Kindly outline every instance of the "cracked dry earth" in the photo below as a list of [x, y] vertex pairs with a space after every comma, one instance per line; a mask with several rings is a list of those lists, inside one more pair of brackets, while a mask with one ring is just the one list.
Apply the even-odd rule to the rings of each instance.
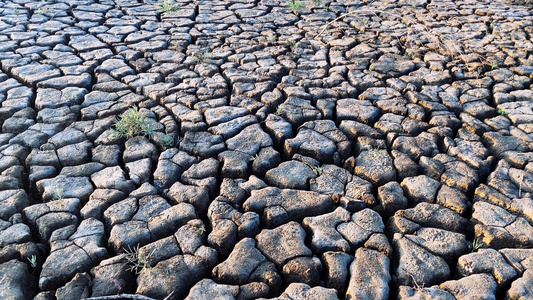
[[[178, 5], [146, 0], [7, 0], [0, 2], [0, 299], [76, 299], [127, 294], [162, 299], [317, 299], [533, 299], [533, 10], [529, 7], [494, 1], [312, 1], [299, 11], [292, 12], [285, 1], [270, 0], [178, 1]], [[119, 138], [113, 131], [116, 117], [136, 105], [153, 126], [154, 134], [147, 137]], [[138, 265], [127, 263], [126, 252]], [[325, 24], [345, 14], [330, 26]]]

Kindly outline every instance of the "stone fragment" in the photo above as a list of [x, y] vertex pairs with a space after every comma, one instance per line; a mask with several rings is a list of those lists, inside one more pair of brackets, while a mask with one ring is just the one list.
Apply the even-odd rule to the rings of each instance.
[[476, 252], [464, 255], [458, 258], [457, 270], [461, 275], [466, 277], [474, 274], [487, 273], [493, 276], [499, 286], [505, 286], [518, 276], [518, 274], [516, 270], [506, 262], [505, 258], [498, 252], [492, 249], [480, 249]]
[[475, 274], [467, 277], [462, 278], [458, 280], [453, 280], [447, 281], [439, 285], [439, 287], [449, 292], [456, 298], [462, 299], [461, 298], [469, 297], [469, 295], [475, 295], [481, 299], [496, 299], [497, 283], [490, 274]]
[[100, 189], [116, 189], [126, 193], [132, 192], [135, 188], [134, 184], [131, 180], [127, 180], [125, 173], [118, 165], [113, 167], [108, 167], [102, 170], [91, 175], [91, 179], [95, 186]]
[[439, 300], [456, 300], [456, 298], [450, 293], [445, 290], [435, 286], [427, 288], [427, 287], [424, 288], [420, 287], [400, 286], [398, 290], [397, 299], [400, 300], [434, 300], [432, 299]]
[[345, 191], [345, 187], [352, 178], [352, 177], [349, 171], [343, 168], [341, 168], [335, 165], [324, 165], [319, 168], [320, 172], [318, 177], [310, 180], [310, 190], [323, 194], [334, 196], [343, 195]]
[[274, 187], [269, 187], [258, 190], [251, 191], [251, 195], [243, 204], [244, 211], [257, 213], [261, 218], [261, 223], [268, 228], [272, 228], [281, 225], [290, 221], [300, 221], [307, 217], [319, 215], [325, 213], [330, 212], [333, 204], [332, 198], [326, 195], [322, 195], [315, 192], [286, 189], [281, 190]]
[[314, 285], [317, 285], [319, 282], [322, 269], [322, 265], [320, 260], [316, 257], [298, 257], [291, 260], [284, 265], [282, 271], [283, 277], [285, 281], [290, 283], [297, 282]]
[[56, 150], [60, 163], [64, 166], [72, 166], [81, 164], [86, 163], [90, 161], [90, 150], [93, 144], [87, 141], [86, 141], [75, 144], [67, 145]]
[[186, 224], [182, 226], [175, 232], [174, 236], [177, 241], [182, 253], [185, 254], [189, 254], [193, 255], [205, 244], [206, 240], [205, 226], [203, 222], [199, 219], [195, 219], [190, 221]]
[[262, 148], [257, 155], [253, 157], [252, 167], [253, 173], [260, 177], [264, 177], [267, 171], [268, 171], [279, 165], [282, 161], [281, 158], [280, 153], [275, 150], [275, 149], [271, 147]]
[[[361, 201], [364, 203], [364, 207], [372, 207], [378, 204], [373, 194], [373, 185], [369, 182], [359, 177], [354, 175], [351, 181], [346, 185], [345, 192], [345, 197], [343, 198], [354, 199], [357, 201]], [[345, 207], [349, 211], [351, 210]]]
[[24, 190], [20, 189], [18, 190], [4, 190], [0, 191], [0, 219], [5, 220], [9, 220], [14, 214], [22, 212], [25, 207], [29, 206], [29, 200], [27, 194]]
[[374, 233], [383, 233], [384, 227], [382, 220], [379, 214], [370, 209], [364, 209], [352, 215], [350, 222], [345, 222], [340, 224], [336, 227], [337, 231], [341, 234], [344, 239], [347, 240], [352, 248], [357, 248], [361, 246], [364, 242], [368, 240], [370, 236]]
[[284, 149], [286, 157], [291, 157], [296, 153], [313, 158], [323, 163], [330, 163], [339, 164], [348, 157], [351, 149], [351, 143], [344, 134], [336, 127], [334, 122], [329, 120], [322, 120], [318, 121], [309, 121], [300, 126], [296, 137], [285, 141]]
[[215, 135], [205, 132], [197, 132], [187, 131], [179, 145], [180, 150], [186, 151], [188, 153], [194, 156], [198, 156], [202, 158], [217, 157], [215, 156], [226, 149], [225, 145], [221, 136]]
[[344, 209], [339, 207], [333, 212], [315, 217], [308, 217], [303, 219], [303, 227], [311, 232], [311, 248], [316, 252], [320, 253], [328, 251], [336, 251], [349, 252], [350, 248], [349, 243], [334, 229], [341, 223], [350, 221], [350, 213]]
[[82, 221], [76, 231], [64, 240], [58, 240], [51, 243], [51, 252], [44, 263], [40, 274], [39, 283], [40, 290], [54, 289], [69, 281], [76, 273], [84, 272], [88, 271], [102, 260], [108, 257], [107, 251], [104, 247], [104, 226], [100, 221], [93, 219], [88, 219]]
[[101, 261], [99, 265], [94, 268], [94, 277], [92, 281], [91, 296], [93, 297], [108, 296], [120, 293], [132, 293], [135, 291], [134, 280], [134, 274], [129, 270], [130, 266], [125, 263], [124, 260], [123, 255], [119, 255]]
[[298, 161], [290, 160], [292, 161], [283, 162], [275, 168], [268, 170], [265, 175], [265, 180], [268, 184], [284, 189], [298, 189], [305, 190], [309, 188], [309, 180], [315, 178], [316, 175], [312, 168], [306, 164]]
[[396, 179], [396, 172], [394, 168], [392, 159], [386, 150], [372, 150], [368, 151], [362, 151], [356, 159], [355, 163], [354, 174], [362, 178], [367, 180], [377, 186], [380, 186]]
[[302, 283], [291, 283], [280, 296], [281, 297], [271, 298], [267, 300], [281, 300], [290, 299], [295, 300], [318, 299], [329, 299], [333, 300], [338, 299], [337, 291], [333, 289], [328, 289], [320, 286], [312, 287], [312, 289], [309, 285]]
[[149, 141], [146, 137], [137, 136], [128, 139], [125, 144], [125, 149], [123, 153], [123, 159], [125, 163], [133, 162], [141, 159], [148, 158], [154, 161], [157, 160], [157, 154], [158, 154], [156, 146]]
[[415, 64], [411, 60], [399, 55], [390, 54], [387, 54], [380, 56], [381, 57], [370, 65], [369, 70], [387, 74], [390, 74], [394, 76], [404, 75], [415, 69]]
[[206, 123], [210, 126], [215, 126], [219, 124], [227, 122], [236, 118], [241, 117], [249, 113], [245, 108], [229, 106], [221, 106], [223, 107], [209, 108], [203, 112], [205, 117]]
[[424, 133], [420, 133], [417, 137], [401, 136], [395, 139], [392, 145], [392, 150], [397, 150], [408, 155], [413, 161], [418, 161], [421, 156], [432, 157], [438, 153], [439, 153], [437, 144], [432, 137]]
[[130, 179], [135, 185], [140, 185], [149, 181], [152, 174], [151, 168], [152, 166], [151, 160], [149, 158], [145, 158], [133, 162], [129, 162], [125, 164], [126, 170], [128, 173]]
[[379, 252], [380, 252], [388, 257], [391, 257], [393, 251], [391, 246], [387, 237], [384, 233], [373, 233], [364, 244], [363, 246], [368, 249], [375, 250]]
[[292, 127], [290, 123], [286, 121], [281, 117], [270, 113], [265, 121], [265, 130], [272, 138], [275, 145], [283, 145], [286, 139], [291, 138], [293, 135]]
[[397, 150], [392, 150], [391, 153], [394, 159], [394, 166], [396, 170], [398, 180], [402, 180], [408, 177], [413, 177], [417, 175], [419, 170], [419, 165], [416, 163], [406, 154]]
[[188, 154], [184, 151], [182, 151], [175, 149], [169, 149], [163, 152], [162, 152], [158, 161], [156, 170], [153, 175], [154, 177], [154, 185], [158, 188], [169, 188], [175, 183], [178, 178], [180, 178], [184, 171], [191, 167], [194, 164], [198, 162], [197, 158]]
[[531, 287], [533, 284], [533, 269], [528, 269], [523, 273], [521, 277], [514, 281], [509, 289], [506, 294], [507, 298], [512, 300], [527, 299], [533, 297], [533, 292], [531, 291]]
[[300, 98], [292, 96], [287, 98], [287, 99], [284, 103], [280, 105], [281, 109], [280, 116], [284, 118], [288, 122], [295, 128], [299, 127], [299, 126], [308, 121], [318, 120], [321, 118], [321, 114], [319, 110], [313, 106], [310, 100]]
[[383, 185], [378, 188], [378, 201], [380, 202], [383, 212], [388, 216], [393, 215], [397, 210], [408, 208], [408, 199], [404, 195], [403, 191], [400, 185], [396, 182], [390, 182], [384, 185]]
[[441, 184], [437, 181], [427, 176], [423, 175], [418, 175], [420, 176], [406, 178], [401, 182], [401, 186], [404, 190], [405, 194], [410, 201], [410, 203], [415, 205], [422, 202], [433, 203]]
[[499, 251], [504, 257], [508, 263], [516, 269], [519, 273], [523, 272], [527, 269], [533, 268], [533, 256], [530, 255], [533, 254], [533, 249], [519, 249], [507, 248], [499, 250]]
[[350, 269], [350, 274], [351, 276], [348, 285], [346, 296], [349, 299], [382, 299], [384, 300], [389, 298], [389, 287], [388, 285], [391, 280], [390, 271], [390, 265], [389, 258], [381, 253], [376, 251], [363, 248], [360, 248], [356, 251], [354, 260], [351, 264]]
[[185, 185], [179, 182], [176, 182], [170, 187], [169, 192], [170, 199], [174, 204], [181, 203], [188, 203], [193, 205], [198, 213], [204, 213], [207, 209], [211, 198], [210, 193], [208, 187], [204, 186]]
[[349, 269], [350, 265], [353, 260], [353, 257], [346, 253], [342, 252], [333, 252], [329, 251], [322, 254], [322, 259], [327, 276], [326, 277], [326, 287], [336, 289], [339, 293], [343, 294], [346, 290], [349, 277]]
[[260, 149], [273, 146], [272, 140], [268, 134], [263, 131], [260, 125], [256, 123], [249, 126], [240, 131], [237, 135], [225, 141], [228, 150], [233, 150], [242, 152], [248, 154], [250, 157], [256, 155]]
[[72, 280], [62, 287], [57, 290], [55, 295], [59, 299], [78, 299], [87, 298], [90, 296], [90, 292], [92, 284], [92, 280], [88, 273], [77, 273]]
[[257, 248], [271, 261], [278, 267], [282, 266], [290, 260], [297, 257], [307, 256], [311, 256], [312, 254], [311, 250], [304, 245], [305, 232], [299, 224], [295, 222], [290, 222], [271, 230], [265, 229], [256, 237], [257, 241]]
[[30, 85], [34, 86], [39, 82], [49, 79], [61, 76], [60, 70], [51, 65], [36, 63], [32, 63], [12, 68], [11, 72], [15, 78]]
[[445, 184], [451, 187], [456, 188], [462, 192], [467, 194], [472, 192], [475, 188], [479, 182], [479, 172], [475, 169], [469, 166], [465, 163], [458, 159], [448, 156], [444, 154], [437, 154], [434, 158], [442, 164], [446, 169], [441, 176], [441, 181]]
[[153, 235], [157, 238], [162, 238], [174, 234], [178, 229], [189, 221], [196, 218], [196, 212], [193, 205], [186, 203], [180, 203], [178, 204], [166, 209], [148, 220], [148, 229], [152, 235]]
[[252, 159], [257, 160], [256, 156], [251, 157], [247, 154], [239, 151], [224, 151], [217, 156], [219, 160], [222, 164], [221, 175], [225, 178], [247, 178], [249, 175], [249, 161]]
[[263, 282], [267, 284], [272, 288], [281, 283], [281, 278], [277, 273], [273, 264], [266, 259], [256, 247], [256, 243], [253, 239], [245, 238], [237, 243], [234, 248], [228, 259], [215, 267], [212, 272], [214, 277], [218, 282], [227, 284], [242, 285], [255, 281]]
[[203, 279], [193, 286], [190, 291], [188, 295], [185, 299], [188, 300], [197, 300], [222, 299], [236, 299], [236, 298], [240, 291], [239, 286], [232, 285], [216, 284], [213, 280], [209, 279]]
[[349, 120], [356, 121], [365, 124], [372, 126], [379, 118], [380, 116], [379, 110], [373, 106], [371, 102], [367, 100], [347, 99], [342, 99], [337, 101], [336, 116], [337, 122], [340, 122], [344, 120]]
[[0, 283], [0, 297], [7, 299], [30, 299], [34, 294], [33, 288], [29, 285], [30, 281], [30, 274], [28, 269], [28, 265], [18, 260], [14, 259], [0, 264], [0, 277], [4, 279]]
[[458, 190], [447, 186], [448, 185], [442, 185], [435, 199], [435, 203], [439, 204], [456, 212], [461, 215], [463, 215], [470, 204], [467, 197], [462, 193]]
[[[437, 204], [430, 204], [423, 201], [414, 208], [403, 210], [396, 212], [393, 218], [398, 217], [404, 218], [425, 227], [429, 227], [438, 228], [450, 231], [462, 233], [466, 230], [467, 220], [451, 210], [443, 207]], [[389, 223], [393, 220], [391, 219]]]
[[100, 48], [104, 48], [104, 49], [108, 46], [102, 42], [94, 36], [89, 34], [90, 35], [77, 35], [73, 36], [70, 40], [69, 45], [75, 49], [80, 52], [89, 52], [87, 51], [95, 50]]
[[479, 238], [485, 246], [497, 249], [508, 247], [510, 245], [517, 247], [521, 245], [528, 247], [532, 244], [531, 234], [533, 234], [533, 228], [524, 218], [513, 215], [502, 208], [485, 202], [480, 201], [475, 203], [473, 207], [473, 214], [470, 224], [470, 228], [474, 227], [475, 234]]
[[464, 234], [444, 230], [435, 228], [425, 228], [425, 227], [417, 230], [415, 235], [405, 235], [405, 237], [434, 254], [449, 260], [454, 259], [467, 252], [467, 247], [466, 238]]
[[399, 285], [428, 286], [447, 280], [450, 275], [450, 270], [444, 259], [431, 253], [425, 249], [412, 242], [407, 238], [396, 232], [393, 239], [393, 247], [395, 254], [397, 263], [393, 273], [397, 278]]
[[[145, 269], [140, 273], [137, 279], [137, 288], [136, 293], [153, 298], [162, 298], [166, 297], [173, 292], [176, 298], [185, 298], [190, 288], [197, 282], [204, 278], [207, 272], [207, 264], [205, 260], [199, 257], [190, 255], [178, 255], [160, 262], [155, 266], [151, 268]], [[157, 282], [157, 284], [152, 283]]]

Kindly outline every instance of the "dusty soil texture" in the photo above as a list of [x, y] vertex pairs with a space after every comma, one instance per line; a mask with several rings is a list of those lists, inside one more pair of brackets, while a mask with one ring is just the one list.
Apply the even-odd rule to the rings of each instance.
[[[2, 0], [0, 4], [0, 299], [257, 299], [533, 299], [533, 8], [499, 1], [403, 0], [394, 1], [326, 0], [177, 0]], [[141, 132], [120, 124], [140, 122]]]

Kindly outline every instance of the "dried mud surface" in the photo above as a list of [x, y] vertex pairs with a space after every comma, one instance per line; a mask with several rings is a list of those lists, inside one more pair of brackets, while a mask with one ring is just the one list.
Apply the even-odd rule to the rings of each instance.
[[[533, 299], [533, 10], [529, 7], [494, 1], [340, 1], [217, 0], [213, 1], [87, 0], [4, 0], [0, 4], [0, 299], [75, 299], [131, 294], [157, 299]], [[126, 138], [117, 135], [116, 120], [132, 109], [137, 109], [149, 134]]]

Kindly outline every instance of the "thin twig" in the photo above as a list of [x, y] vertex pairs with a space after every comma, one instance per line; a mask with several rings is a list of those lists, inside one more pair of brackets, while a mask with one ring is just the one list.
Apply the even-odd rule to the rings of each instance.
[[349, 12], [340, 16], [325, 24], [324, 27], [315, 38], [316, 39], [322, 35], [329, 26], [334, 23], [348, 16], [358, 13], [374, 13], [381, 12], [378, 10], [370, 10], [366, 9], [364, 10], [360, 10]]
[[84, 298], [84, 300], [120, 300], [124, 299], [143, 300], [156, 300], [156, 299], [140, 295], [130, 294], [119, 294], [121, 295], [102, 296], [98, 297]]
[[[156, 299], [149, 297], [141, 295], [131, 294], [121, 294], [119, 295], [101, 296], [97, 297], [85, 298], [82, 300], [121, 300], [125, 299], [140, 300], [156, 300]], [[163, 300], [167, 300], [171, 299], [174, 295], [176, 291], [172, 291], [169, 295], [164, 298]]]

